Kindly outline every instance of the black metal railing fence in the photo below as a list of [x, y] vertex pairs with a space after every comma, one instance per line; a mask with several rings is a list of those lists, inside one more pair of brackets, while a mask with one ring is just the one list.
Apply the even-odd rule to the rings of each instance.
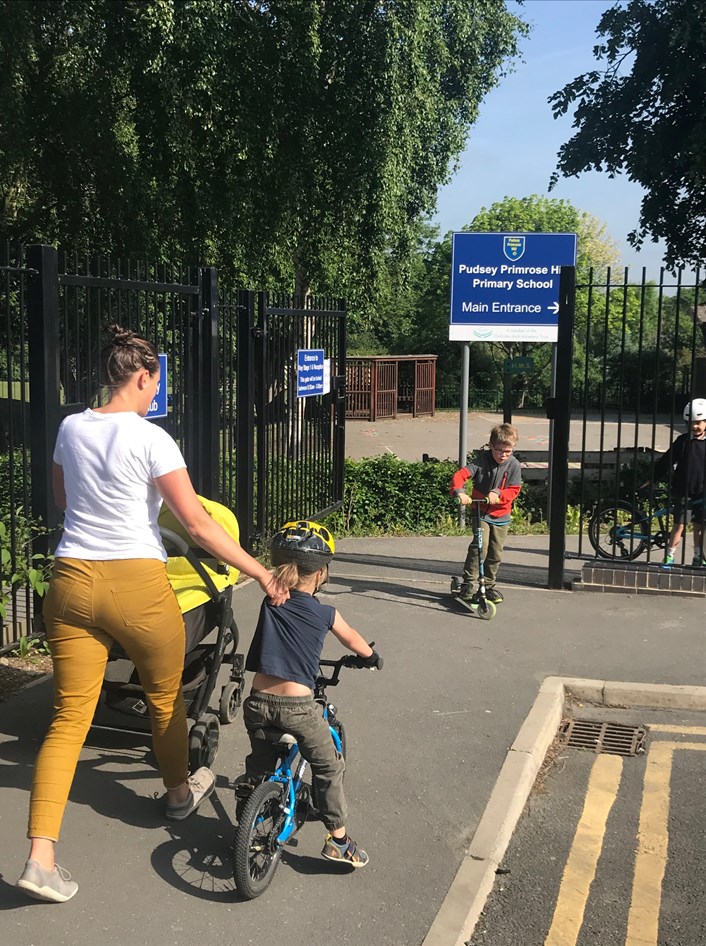
[[[568, 501], [580, 507], [579, 556], [594, 556], [586, 534], [587, 523], [595, 510], [617, 502], [635, 503], [642, 483], [653, 482], [655, 461], [687, 427], [683, 418], [684, 407], [694, 397], [706, 397], [706, 292], [700, 270], [660, 271], [658, 280], [648, 279], [645, 268], [637, 280], [626, 270], [608, 270], [577, 285], [572, 388], [572, 442], [579, 467], [568, 484]], [[662, 548], [648, 548], [647, 561], [663, 556]], [[674, 499], [671, 475], [666, 483], [668, 504]], [[691, 556], [684, 541], [679, 554]], [[597, 455], [598, 463], [588, 459]]]
[[32, 560], [32, 539], [42, 525], [32, 517], [29, 436], [30, 415], [28, 330], [26, 310], [28, 271], [25, 260], [23, 246], [5, 241], [2, 245], [0, 261], [0, 550], [0, 596], [2, 620], [0, 650], [27, 633], [32, 597], [29, 575], [31, 569], [40, 563]]
[[[285, 294], [246, 291], [235, 294], [222, 291], [220, 309], [220, 348], [223, 377], [221, 431], [221, 461], [220, 484], [226, 503], [236, 506], [243, 540], [248, 547], [263, 548], [267, 538], [288, 519], [321, 517], [341, 505], [343, 490], [345, 411], [345, 309], [341, 300], [312, 296], [301, 298]], [[304, 397], [297, 395], [297, 352], [301, 349], [323, 350], [326, 358], [324, 374], [328, 389], [323, 395]], [[232, 493], [240, 483], [241, 493]]]
[[[278, 296], [219, 286], [216, 269], [161, 262], [143, 263], [109, 257], [78, 257], [46, 246], [16, 247], [4, 245], [0, 312], [0, 547], [2, 554], [2, 651], [29, 632], [34, 601], [30, 572], [40, 581], [61, 520], [51, 493], [51, 464], [56, 433], [63, 416], [103, 402], [106, 396], [100, 356], [106, 326], [114, 322], [141, 333], [167, 356], [167, 417], [157, 420], [180, 444], [197, 491], [228, 504], [238, 515], [244, 547], [262, 549], [269, 535], [286, 519], [321, 516], [340, 505], [343, 493], [345, 380], [340, 376], [345, 362], [345, 310], [340, 300]], [[325, 395], [298, 398], [296, 387], [296, 352], [303, 347], [324, 349], [330, 387]]]

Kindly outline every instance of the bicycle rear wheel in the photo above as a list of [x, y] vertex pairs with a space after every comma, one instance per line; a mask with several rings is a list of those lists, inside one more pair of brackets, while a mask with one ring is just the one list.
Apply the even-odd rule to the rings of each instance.
[[246, 899], [254, 899], [264, 893], [272, 880], [280, 858], [281, 848], [275, 843], [284, 821], [284, 787], [281, 783], [268, 781], [256, 786], [245, 806], [236, 830], [233, 854], [233, 877], [239, 893]]
[[649, 542], [645, 517], [628, 503], [616, 502], [597, 511], [590, 520], [588, 527], [589, 540], [597, 555], [602, 558], [629, 561], [634, 560], [647, 549]]

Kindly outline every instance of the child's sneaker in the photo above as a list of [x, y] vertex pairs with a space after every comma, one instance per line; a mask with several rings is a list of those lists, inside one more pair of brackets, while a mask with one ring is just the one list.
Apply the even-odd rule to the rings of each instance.
[[491, 602], [497, 604], [503, 601], [504, 597], [501, 592], [494, 587], [487, 589], [486, 594], [486, 600]]
[[64, 869], [56, 865], [52, 871], [43, 868], [37, 861], [29, 859], [26, 863], [23, 873], [17, 881], [16, 886], [35, 899], [47, 902], [65, 902], [72, 898], [78, 891], [78, 884], [71, 880], [71, 875]]
[[674, 562], [674, 555], [666, 551], [662, 564], [661, 562], [661, 567], [669, 568], [669, 567], [673, 566]]
[[367, 853], [358, 847], [347, 835], [343, 843], [339, 843], [330, 833], [326, 835], [323, 849], [321, 853], [324, 858], [342, 863], [347, 863], [356, 868], [363, 867], [367, 864], [369, 859]]
[[473, 586], [468, 582], [464, 581], [461, 585], [459, 591], [459, 597], [465, 601], [469, 602], [472, 601], [474, 594], [473, 590]]
[[700, 568], [706, 566], [706, 559], [700, 554], [695, 554], [692, 560], [691, 566], [694, 568]]

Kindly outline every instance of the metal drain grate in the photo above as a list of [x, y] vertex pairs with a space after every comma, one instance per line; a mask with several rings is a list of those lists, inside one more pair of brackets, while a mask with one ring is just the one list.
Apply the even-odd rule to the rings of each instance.
[[584, 719], [563, 720], [559, 734], [564, 738], [566, 746], [593, 751], [597, 753], [617, 754], [623, 756], [634, 756], [645, 751], [644, 746], [647, 732], [646, 727]]

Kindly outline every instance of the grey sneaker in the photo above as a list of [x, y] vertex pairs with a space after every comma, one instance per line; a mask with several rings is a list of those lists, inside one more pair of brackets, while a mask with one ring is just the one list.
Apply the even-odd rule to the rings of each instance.
[[202, 767], [188, 777], [188, 782], [190, 790], [187, 800], [180, 805], [166, 805], [166, 817], [170, 820], [180, 821], [185, 819], [193, 813], [203, 800], [209, 797], [215, 788], [215, 777], [212, 771], [206, 767]]
[[41, 901], [58, 903], [70, 900], [78, 892], [78, 884], [72, 880], [69, 872], [57, 865], [51, 871], [44, 868], [37, 862], [31, 859], [26, 862], [24, 871], [16, 883], [17, 887], [23, 890], [31, 897]]

